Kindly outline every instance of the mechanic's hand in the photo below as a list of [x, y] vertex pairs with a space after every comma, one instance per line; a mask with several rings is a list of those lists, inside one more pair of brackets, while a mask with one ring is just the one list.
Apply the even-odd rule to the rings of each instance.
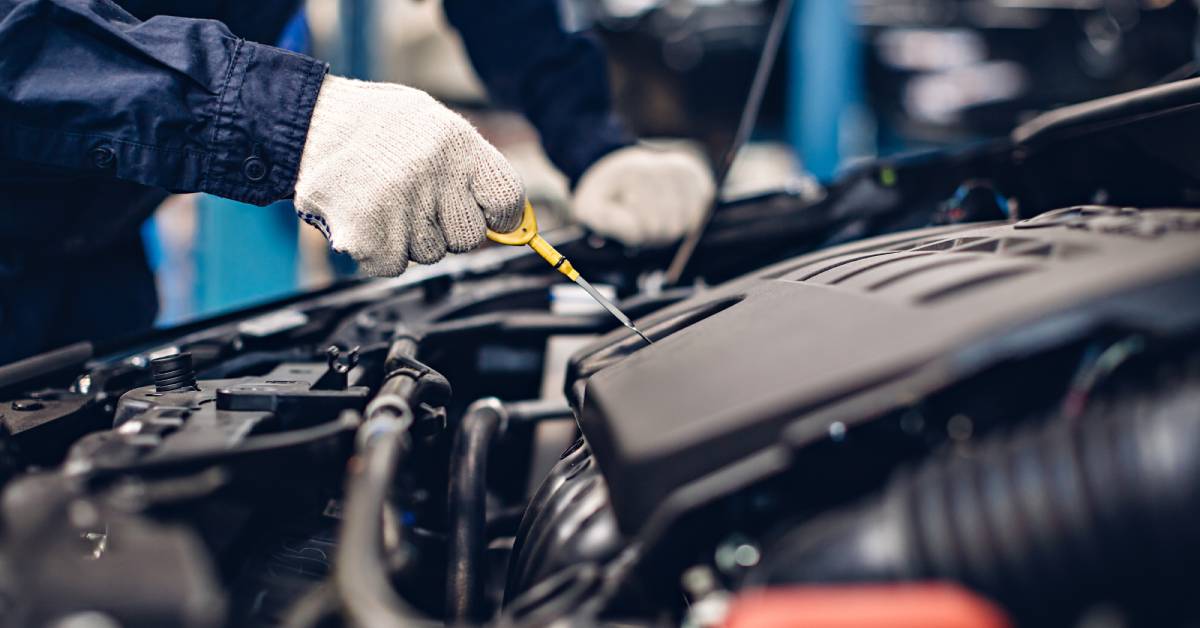
[[422, 91], [400, 85], [363, 82], [328, 75], [322, 85], [314, 111], [295, 186], [295, 206], [300, 217], [323, 231], [335, 250], [351, 254], [366, 275], [387, 276], [402, 274], [410, 260], [425, 264], [436, 262], [448, 252], [461, 253], [477, 247], [484, 240], [486, 227], [503, 232], [515, 229], [522, 215], [524, 188], [510, 164], [464, 119]]
[[714, 183], [711, 171], [703, 159], [691, 152], [680, 149], [659, 149], [636, 145], [614, 151], [593, 164], [580, 179], [574, 198], [574, 210], [576, 219], [598, 233], [618, 240], [628, 245], [659, 245], [678, 240], [702, 219], [714, 195]]

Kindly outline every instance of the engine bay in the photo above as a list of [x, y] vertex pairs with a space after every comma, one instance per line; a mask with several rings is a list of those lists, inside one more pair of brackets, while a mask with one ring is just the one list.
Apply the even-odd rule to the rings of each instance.
[[[829, 184], [818, 198], [788, 190], [722, 203], [682, 284], [664, 287], [658, 278], [671, 250], [627, 250], [570, 228], [553, 233], [554, 244], [611, 293], [654, 343], [647, 345], [525, 251], [493, 247], [387, 280], [356, 281], [103, 348], [74, 346], [0, 368], [0, 621], [6, 625], [184, 626], [259, 625], [765, 625], [773, 615], [820, 626], [819, 607], [896, 609], [912, 625], [1189, 625], [1198, 619], [1186, 596], [1199, 555], [1195, 519], [1200, 503], [1200, 234], [1200, 170], [1187, 132], [1197, 126], [1198, 78], [1044, 114], [999, 143], [867, 164]], [[946, 608], [960, 623], [935, 623]]]

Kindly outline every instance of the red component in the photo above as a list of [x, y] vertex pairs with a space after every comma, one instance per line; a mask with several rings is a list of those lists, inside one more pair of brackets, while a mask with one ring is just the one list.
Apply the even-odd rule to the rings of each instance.
[[1002, 611], [992, 603], [961, 587], [952, 584], [930, 583], [926, 584], [807, 586], [766, 589], [742, 594], [733, 601], [724, 624], [725, 628], [1008, 628], [1012, 624]]

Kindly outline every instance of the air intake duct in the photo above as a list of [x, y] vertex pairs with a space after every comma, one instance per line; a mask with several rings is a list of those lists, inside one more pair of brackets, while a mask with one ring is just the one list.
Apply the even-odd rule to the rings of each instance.
[[1054, 621], [1095, 601], [1163, 600], [1178, 583], [1192, 582], [1200, 554], [1200, 380], [1194, 377], [1158, 392], [1145, 392], [1099, 403], [1074, 420], [1057, 419], [1022, 432], [992, 437], [969, 452], [933, 458], [915, 470], [898, 473], [881, 494], [847, 510], [824, 515], [784, 534], [764, 552], [765, 561], [749, 577], [749, 585], [813, 582], [935, 580], [956, 580], [992, 597], [1026, 619]]

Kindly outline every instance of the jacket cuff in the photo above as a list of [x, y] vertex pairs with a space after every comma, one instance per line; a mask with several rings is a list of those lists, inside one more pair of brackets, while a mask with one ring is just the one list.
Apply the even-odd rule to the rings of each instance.
[[213, 133], [201, 191], [242, 202], [264, 205], [292, 196], [302, 153], [316, 99], [329, 65], [312, 58], [269, 46], [242, 40], [238, 43], [216, 106]]

